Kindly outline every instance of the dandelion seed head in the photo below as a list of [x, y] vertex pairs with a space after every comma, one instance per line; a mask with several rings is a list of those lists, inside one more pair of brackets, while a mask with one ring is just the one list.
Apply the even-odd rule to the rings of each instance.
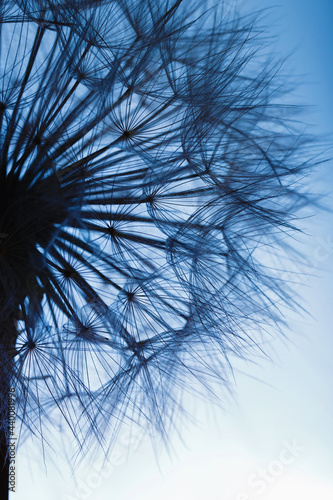
[[285, 235], [293, 230], [297, 212], [307, 198], [297, 183], [310, 165], [307, 136], [301, 134], [295, 120], [296, 108], [285, 108], [274, 64], [261, 65], [255, 24], [237, 15], [214, 11], [189, 1], [31, 0], [9, 0], [1, 3], [0, 88], [0, 236], [0, 349], [4, 395], [9, 382], [18, 388], [19, 418], [29, 432], [42, 434], [59, 418], [65, 420], [81, 448], [95, 440], [107, 450], [114, 430], [123, 420], [149, 426], [163, 434], [172, 427], [172, 415], [182, 408], [182, 393], [188, 390], [203, 392], [212, 385], [220, 390], [227, 387], [232, 356], [246, 357], [260, 345], [266, 329], [283, 324], [279, 307], [290, 300], [288, 288], [282, 286], [278, 271], [265, 264], [283, 249]]

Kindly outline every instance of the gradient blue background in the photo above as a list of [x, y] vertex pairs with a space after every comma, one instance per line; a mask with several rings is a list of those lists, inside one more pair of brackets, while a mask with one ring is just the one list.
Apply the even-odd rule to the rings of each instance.
[[[234, 396], [225, 401], [225, 410], [213, 410], [207, 403], [198, 402], [195, 411], [200, 422], [197, 427], [186, 425], [182, 436], [187, 446], [175, 435], [171, 459], [164, 453], [159, 454], [159, 465], [148, 441], [133, 447], [127, 458], [125, 447], [118, 448], [113, 472], [106, 468], [103, 480], [94, 484], [90, 462], [83, 462], [77, 471], [77, 486], [63, 462], [48, 466], [47, 475], [33, 449], [26, 446], [18, 456], [18, 493], [11, 496], [12, 500], [46, 499], [55, 500], [112, 500], [282, 500], [333, 499], [333, 396], [332, 392], [333, 368], [333, 333], [332, 329], [333, 309], [333, 238], [332, 215], [321, 214], [312, 219], [305, 220], [303, 224], [309, 236], [303, 239], [309, 260], [309, 266], [298, 280], [305, 286], [296, 288], [302, 295], [302, 303], [312, 316], [290, 316], [290, 331], [285, 331], [292, 343], [275, 342], [268, 348], [273, 360], [259, 360], [259, 366], [240, 364], [235, 367], [236, 382]], [[266, 23], [277, 37], [274, 49], [281, 58], [292, 53], [285, 66], [295, 79], [303, 84], [294, 95], [301, 103], [313, 105], [309, 118], [309, 131], [327, 135], [327, 157], [333, 156], [333, 149], [328, 149], [333, 136], [333, 0], [254, 0], [244, 2], [244, 10], [272, 7], [266, 15]], [[332, 161], [325, 166], [321, 167], [317, 179], [318, 188], [333, 192]], [[294, 441], [302, 448], [289, 464], [277, 465], [285, 447]], [[260, 469], [280, 471], [271, 481], [265, 480], [262, 488], [254, 485]], [[325, 201], [333, 207], [333, 199], [331, 194]]]

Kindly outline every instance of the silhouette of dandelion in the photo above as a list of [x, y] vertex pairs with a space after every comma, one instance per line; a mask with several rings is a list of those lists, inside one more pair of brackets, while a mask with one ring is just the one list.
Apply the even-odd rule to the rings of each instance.
[[25, 428], [42, 438], [56, 411], [66, 421], [80, 445], [96, 438], [104, 446], [117, 423], [129, 419], [165, 434], [177, 408], [181, 408], [182, 390], [195, 383], [196, 389], [210, 387], [214, 380], [225, 386], [232, 355], [246, 356], [259, 344], [261, 334], [282, 320], [278, 305], [291, 299], [281, 281], [281, 271], [265, 265], [265, 259], [283, 249], [286, 234], [292, 229], [296, 211], [305, 204], [305, 196], [295, 188], [308, 167], [304, 147], [308, 139], [298, 133], [295, 109], [281, 104], [280, 83], [273, 64], [264, 64], [258, 55], [260, 36], [254, 20], [221, 13], [218, 9], [205, 11], [193, 2], [149, 0], [4, 0], [0, 6], [0, 107], [1, 146], [0, 187], [0, 273], [2, 451], [6, 450], [7, 428], [7, 394], [10, 387], [16, 387], [18, 416]]

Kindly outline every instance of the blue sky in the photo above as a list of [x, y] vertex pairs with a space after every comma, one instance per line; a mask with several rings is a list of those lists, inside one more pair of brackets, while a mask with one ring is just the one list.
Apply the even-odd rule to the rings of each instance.
[[280, 53], [286, 55], [293, 51], [291, 59], [295, 74], [303, 75], [303, 88], [304, 94], [308, 99], [308, 103], [316, 107], [317, 127], [323, 132], [333, 132], [333, 121], [332, 117], [333, 107], [332, 81], [333, 75], [333, 33], [332, 29], [333, 17], [333, 3], [329, 0], [318, 0], [314, 2], [310, 0], [256, 0], [253, 4], [259, 7], [267, 7], [271, 8], [270, 19], [275, 20], [271, 29], [278, 34], [278, 42]]
[[[134, 445], [128, 457], [124, 443], [120, 442], [113, 458], [113, 469], [105, 467], [103, 478], [98, 480], [89, 462], [82, 463], [77, 472], [77, 486], [62, 462], [56, 467], [50, 464], [46, 474], [32, 448], [23, 450], [18, 457], [18, 493], [11, 496], [12, 500], [24, 500], [44, 498], [52, 500], [106, 499], [123, 500], [203, 500], [280, 500], [324, 498], [333, 498], [333, 432], [331, 422], [333, 407], [331, 388], [333, 369], [331, 360], [332, 352], [333, 231], [330, 213], [303, 222], [309, 236], [303, 240], [309, 260], [309, 268], [300, 279], [303, 305], [313, 316], [290, 316], [290, 330], [285, 333], [293, 341], [287, 344], [277, 340], [270, 346], [271, 360], [260, 360], [259, 366], [240, 364], [236, 367], [236, 382], [234, 395], [226, 400], [224, 409], [214, 409], [205, 403], [197, 402], [195, 410], [200, 423], [196, 426], [188, 424], [183, 431], [182, 440], [174, 436], [172, 458], [162, 451], [158, 461], [148, 441]], [[310, 120], [312, 131], [333, 137], [333, 2], [325, 0], [256, 0], [246, 3], [246, 9], [255, 5], [259, 8], [272, 7], [267, 16], [271, 31], [279, 36], [274, 49], [282, 58], [292, 52], [286, 67], [304, 84], [296, 91], [301, 102], [312, 105]], [[333, 186], [332, 162], [320, 170], [318, 181], [329, 193]], [[333, 195], [327, 201], [333, 206]]]

